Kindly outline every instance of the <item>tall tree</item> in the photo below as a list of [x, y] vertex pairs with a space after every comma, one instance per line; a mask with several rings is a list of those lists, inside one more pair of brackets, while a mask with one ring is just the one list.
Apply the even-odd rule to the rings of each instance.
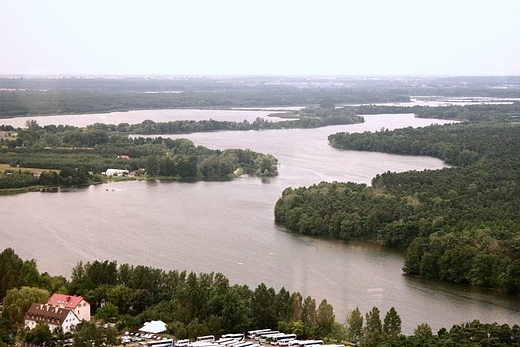
[[347, 337], [352, 341], [356, 342], [360, 341], [362, 336], [363, 322], [363, 316], [360, 311], [358, 307], [355, 309], [348, 312], [346, 320], [347, 330]]
[[373, 346], [377, 346], [383, 339], [381, 318], [380, 317], [380, 312], [378, 308], [374, 306], [370, 312], [366, 313], [365, 318], [365, 326], [363, 330], [363, 338], [360, 345], [369, 347]]
[[2, 298], [6, 295], [8, 290], [15, 288], [20, 286], [20, 270], [23, 265], [23, 261], [15, 252], [12, 248], [6, 248], [0, 255], [0, 297]]
[[229, 288], [224, 300], [224, 307], [222, 311], [222, 327], [224, 331], [245, 331], [250, 325], [249, 316], [249, 310], [248, 303], [242, 298], [240, 287], [236, 285]]
[[309, 296], [304, 299], [302, 306], [302, 320], [305, 326], [305, 335], [309, 337], [315, 337], [315, 332], [317, 321], [317, 315], [316, 300]]
[[293, 321], [301, 321], [302, 319], [302, 302], [303, 298], [300, 292], [293, 292], [290, 297], [289, 303], [290, 307], [290, 319]]
[[393, 339], [398, 337], [401, 332], [401, 318], [397, 313], [394, 307], [392, 307], [385, 316], [383, 326], [383, 331], [387, 339]]
[[326, 336], [330, 335], [333, 331], [335, 322], [335, 317], [332, 305], [328, 304], [327, 300], [323, 299], [320, 304], [317, 311], [317, 336]]
[[275, 327], [277, 322], [274, 307], [275, 292], [273, 288], [268, 288], [263, 282], [254, 290], [251, 300], [251, 315], [255, 321], [254, 321], [253, 325], [263, 327]]

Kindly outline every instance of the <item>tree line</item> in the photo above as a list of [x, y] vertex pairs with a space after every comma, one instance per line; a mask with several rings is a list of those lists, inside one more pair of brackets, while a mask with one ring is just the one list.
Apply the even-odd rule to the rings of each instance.
[[520, 283], [517, 279], [520, 272], [520, 165], [520, 125], [504, 121], [494, 122], [436, 125], [415, 129], [410, 128], [353, 134], [340, 133], [329, 136], [330, 145], [340, 149], [361, 150], [413, 155], [426, 155], [439, 158], [457, 167], [432, 170], [377, 174], [370, 186], [354, 183], [324, 182], [307, 187], [287, 188], [275, 205], [275, 220], [295, 232], [341, 238], [346, 240], [359, 239], [407, 249], [404, 268], [404, 273], [497, 289], [520, 295]]
[[[33, 85], [29, 84], [32, 89], [23, 89], [23, 83], [15, 84], [11, 81], [6, 84], [4, 80], [0, 79], [0, 87], [2, 84], [21, 89], [8, 92], [0, 91], [0, 118], [53, 114], [78, 114], [112, 112], [135, 110], [168, 109], [182, 108], [217, 109], [269, 107], [278, 106], [318, 105], [326, 100], [337, 104], [356, 103], [363, 103], [400, 102], [409, 101], [409, 97], [398, 91], [390, 91], [382, 90], [376, 93], [362, 89], [357, 90], [345, 89], [321, 89], [312, 88], [304, 89], [288, 86], [257, 86], [249, 87], [242, 85], [232, 87], [212, 84], [203, 86], [203, 90], [197, 90], [192, 86], [174, 85], [159, 87], [145, 84], [127, 89], [124, 85], [118, 90], [118, 86], [107, 82], [107, 86], [95, 86], [91, 88], [80, 84], [62, 87], [43, 83]], [[173, 94], [163, 88], [181, 89]]]
[[460, 97], [474, 95], [501, 98], [520, 98], [518, 89], [492, 88], [501, 87], [505, 84], [518, 84], [518, 76], [484, 77], [448, 77], [426, 78], [422, 77], [394, 78], [357, 78], [336, 76], [332, 78], [311, 78], [295, 76], [250, 76], [213, 78], [178, 77], [156, 78], [124, 77], [112, 79], [91, 77], [87, 78], [0, 78], [0, 117], [12, 117], [33, 115], [93, 113], [146, 109], [263, 107], [310, 105], [318, 105], [324, 102], [331, 102], [337, 104], [373, 104], [410, 101], [410, 95]]
[[[516, 325], [483, 324], [477, 321], [453, 326], [450, 330], [442, 327], [435, 336], [427, 323], [419, 324], [411, 336], [403, 335], [401, 329], [402, 319], [393, 307], [383, 316], [378, 308], [374, 307], [363, 315], [358, 308], [349, 311], [343, 323], [337, 321], [332, 307], [324, 298], [319, 304], [310, 296], [304, 297], [298, 292], [291, 293], [283, 288], [277, 290], [262, 283], [253, 290], [246, 285], [232, 284], [222, 273], [199, 273], [175, 270], [166, 271], [141, 265], [118, 264], [114, 261], [79, 262], [72, 268], [70, 281], [62, 276], [51, 276], [47, 273], [39, 273], [35, 260], [23, 260], [9, 247], [0, 254], [0, 295], [3, 299], [4, 308], [0, 320], [0, 347], [13, 344], [14, 340], [49, 346], [63, 346], [64, 339], [73, 338], [75, 347], [83, 347], [85, 341], [93, 342], [96, 347], [106, 344], [116, 344], [118, 331], [136, 330], [149, 320], [162, 320], [168, 324], [168, 333], [180, 339], [210, 334], [219, 336], [226, 332], [244, 332], [251, 329], [270, 328], [296, 334], [300, 339], [311, 338], [344, 343], [357, 343], [361, 346], [410, 346], [429, 345], [436, 346], [457, 345], [516, 346], [520, 341], [520, 328]], [[58, 293], [83, 296], [90, 304], [95, 321], [78, 323], [73, 334], [65, 334], [58, 329], [50, 331], [48, 326], [41, 322], [31, 331], [22, 328], [24, 314], [33, 302], [46, 303], [52, 293]], [[103, 323], [114, 323], [115, 327], [103, 327]]]
[[322, 115], [308, 114], [299, 115], [297, 119], [280, 121], [271, 121], [258, 117], [252, 122], [245, 120], [241, 122], [231, 121], [217, 121], [212, 119], [199, 121], [189, 120], [184, 120], [164, 122], [155, 122], [151, 120], [146, 120], [138, 124], [129, 125], [124, 123], [120, 124], [116, 127], [117, 131], [123, 131], [127, 133], [148, 135], [157, 134], [183, 134], [199, 132], [230, 131], [239, 131], [281, 129], [297, 129], [301, 128], [308, 129], [336, 125], [340, 125], [360, 123], [364, 122], [363, 117], [355, 115], [350, 112], [340, 114], [333, 114], [323, 113]]
[[520, 117], [520, 102], [516, 101], [509, 104], [484, 104], [454, 105], [434, 107], [424, 106], [409, 106], [371, 105], [350, 106], [348, 107], [355, 115], [384, 114], [398, 114], [411, 113], [420, 118], [441, 119], [476, 122], [509, 122], [518, 120]]

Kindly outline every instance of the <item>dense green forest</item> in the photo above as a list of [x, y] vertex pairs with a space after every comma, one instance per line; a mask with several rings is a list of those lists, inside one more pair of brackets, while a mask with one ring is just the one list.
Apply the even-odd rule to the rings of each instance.
[[[520, 327], [497, 323], [485, 324], [475, 321], [440, 329], [435, 335], [427, 323], [419, 324], [412, 335], [406, 336], [401, 333], [402, 319], [393, 307], [383, 316], [378, 308], [374, 307], [363, 315], [358, 308], [351, 310], [341, 323], [337, 321], [332, 307], [324, 298], [319, 304], [310, 296], [304, 298], [299, 292], [291, 293], [283, 288], [276, 290], [261, 283], [254, 290], [245, 285], [233, 284], [221, 273], [196, 273], [177, 270], [166, 271], [148, 266], [124, 264], [118, 265], [116, 261], [96, 261], [84, 263], [80, 262], [72, 268], [70, 280], [62, 276], [52, 276], [38, 271], [35, 259], [23, 260], [9, 247], [0, 254], [0, 294], [4, 305], [0, 319], [0, 346], [13, 345], [15, 341], [51, 347], [61, 347], [65, 339], [72, 338], [74, 347], [83, 347], [86, 340], [96, 347], [116, 344], [119, 331], [136, 331], [145, 321], [162, 320], [168, 324], [168, 334], [180, 339], [212, 334], [218, 336], [228, 332], [244, 332], [251, 329], [270, 328], [296, 334], [300, 339], [319, 338], [328, 342], [357, 343], [362, 347], [379, 346], [517, 346], [520, 342]], [[46, 324], [39, 324], [32, 330], [23, 329], [23, 316], [32, 302], [45, 303], [52, 293], [80, 295], [90, 302], [94, 321], [77, 324], [73, 334], [66, 335], [58, 329], [51, 332]], [[103, 327], [103, 323], [114, 323], [115, 327], [109, 326]]]
[[[337, 104], [356, 103], [407, 102], [410, 98], [398, 90], [381, 90], [376, 93], [364, 86], [353, 88], [333, 88], [333, 83], [316, 80], [315, 87], [309, 88], [307, 79], [286, 80], [286, 84], [279, 79], [266, 78], [250, 79], [242, 77], [233, 79], [192, 78], [188, 79], [151, 79], [135, 78], [109, 79], [103, 78], [81, 79], [54, 79], [22, 78], [18, 79], [0, 78], [0, 117], [11, 117], [50, 114], [70, 114], [107, 112], [142, 109], [203, 108], [265, 107], [280, 106], [318, 105], [326, 100]], [[321, 88], [322, 83], [328, 87]]]
[[[346, 240], [359, 239], [407, 249], [404, 273], [485, 287], [498, 288], [509, 293], [520, 294], [520, 145], [520, 125], [509, 121], [509, 114], [496, 122], [468, 122], [441, 126], [437, 125], [416, 129], [409, 128], [352, 134], [340, 133], [329, 136], [330, 145], [340, 149], [378, 151], [398, 154], [425, 155], [439, 158], [456, 167], [442, 169], [396, 173], [389, 172], [377, 175], [370, 186], [355, 183], [323, 182], [309, 187], [287, 188], [275, 205], [275, 219], [290, 230], [301, 233], [338, 237]], [[487, 119], [489, 107], [484, 105], [483, 119]], [[448, 109], [439, 108], [437, 113], [444, 114]]]
[[[17, 134], [15, 138], [2, 140], [0, 150], [0, 164], [8, 164], [12, 169], [5, 170], [0, 177], [0, 189], [29, 187], [36, 185], [55, 187], [61, 185], [69, 186], [100, 182], [105, 178], [101, 174], [110, 168], [132, 171], [153, 178], [179, 178], [202, 179], [229, 178], [242, 172], [263, 177], [277, 175], [278, 166], [277, 159], [269, 154], [262, 154], [246, 149], [212, 150], [202, 146], [196, 146], [191, 140], [183, 139], [130, 137], [113, 130], [110, 126], [98, 124], [85, 128], [78, 128], [73, 126], [51, 125], [40, 127], [36, 121], [28, 121], [26, 128], [16, 130]], [[18, 169], [18, 167], [42, 169], [41, 175], [37, 178], [30, 172]]]
[[516, 101], [509, 104], [492, 104], [470, 105], [454, 105], [439, 107], [417, 106], [398, 106], [376, 105], [369, 105], [353, 106], [349, 107], [352, 112], [357, 115], [380, 114], [394, 114], [411, 113], [420, 118], [445, 119], [452, 120], [478, 122], [505, 122], [518, 121], [520, 118], [520, 102]]
[[520, 98], [520, 90], [502, 87], [519, 83], [518, 77], [439, 77], [375, 78], [339, 76], [334, 77], [270, 76], [240, 76], [236, 77], [208, 76], [197, 77], [168, 76], [132, 77], [102, 76], [94, 77], [90, 76], [51, 78], [24, 76], [4, 76], [0, 81], [0, 117], [12, 117], [51, 114], [65, 114], [94, 113], [146, 109], [264, 107], [282, 106], [317, 105], [327, 102], [338, 104], [368, 104], [410, 101], [410, 95], [455, 97], [482, 96], [501, 98]]

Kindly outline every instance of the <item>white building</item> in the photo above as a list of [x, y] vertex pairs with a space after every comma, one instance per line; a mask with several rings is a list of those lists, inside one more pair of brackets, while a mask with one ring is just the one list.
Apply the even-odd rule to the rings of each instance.
[[71, 309], [64, 308], [47, 304], [33, 303], [25, 315], [25, 327], [31, 329], [35, 328], [38, 322], [43, 322], [47, 324], [52, 331], [59, 326], [61, 327], [64, 333], [71, 332], [74, 326], [81, 322]]
[[34, 328], [38, 322], [42, 321], [48, 325], [51, 331], [60, 325], [65, 333], [71, 331], [73, 327], [82, 321], [90, 321], [90, 304], [80, 296], [73, 296], [62, 294], [53, 294], [52, 296], [46, 304], [33, 303], [27, 312], [24, 319], [26, 327], [30, 329]]
[[129, 173], [129, 171], [127, 170], [111, 169], [107, 169], [103, 174], [107, 176], [111, 176], [115, 175], [119, 176], [127, 174], [126, 175], [130, 174]]

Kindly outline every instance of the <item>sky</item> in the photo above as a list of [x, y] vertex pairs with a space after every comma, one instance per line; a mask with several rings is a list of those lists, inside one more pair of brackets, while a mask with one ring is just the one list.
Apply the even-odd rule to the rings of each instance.
[[0, 74], [49, 75], [385, 75], [426, 75], [459, 76], [520, 75], [520, 0], [254, 0], [44, 0], [0, 0]]

